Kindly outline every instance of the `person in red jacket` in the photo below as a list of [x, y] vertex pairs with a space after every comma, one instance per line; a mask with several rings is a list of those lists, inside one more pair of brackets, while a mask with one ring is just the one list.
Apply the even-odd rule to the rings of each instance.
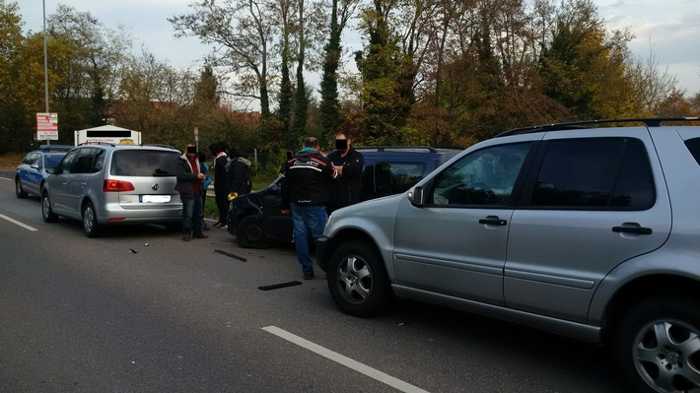
[[202, 221], [201, 216], [202, 208], [202, 182], [205, 177], [201, 170], [195, 145], [187, 145], [186, 152], [181, 158], [181, 167], [177, 176], [177, 182], [176, 189], [180, 194], [183, 206], [183, 240], [188, 241], [193, 238], [208, 238], [202, 232]]

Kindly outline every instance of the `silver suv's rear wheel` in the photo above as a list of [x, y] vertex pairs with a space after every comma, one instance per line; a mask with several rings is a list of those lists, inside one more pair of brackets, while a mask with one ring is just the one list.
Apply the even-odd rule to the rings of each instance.
[[614, 344], [618, 358], [635, 391], [655, 393], [700, 392], [700, 305], [681, 298], [669, 298], [664, 300], [651, 300], [632, 307], [620, 326]]
[[96, 237], [98, 233], [98, 227], [97, 218], [94, 207], [91, 202], [87, 202], [83, 208], [82, 217], [83, 230], [87, 237]]
[[57, 216], [53, 212], [48, 192], [44, 191], [42, 194], [41, 200], [42, 218], [44, 222], [54, 222], [57, 220]]

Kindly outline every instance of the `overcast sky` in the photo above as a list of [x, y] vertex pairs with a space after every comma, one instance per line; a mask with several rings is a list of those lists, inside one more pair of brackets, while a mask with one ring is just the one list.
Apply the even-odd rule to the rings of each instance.
[[[634, 54], [641, 57], [647, 57], [651, 46], [656, 54], [661, 66], [677, 77], [680, 87], [690, 94], [700, 93], [700, 0], [596, 0], [600, 13], [611, 28], [627, 28], [636, 36], [629, 46]], [[62, 0], [61, 3], [72, 6], [80, 11], [88, 11], [105, 25], [113, 29], [122, 27], [130, 34], [136, 47], [144, 46], [159, 57], [179, 67], [196, 68], [209, 49], [194, 38], [173, 38], [173, 30], [166, 17], [187, 12], [190, 0]], [[18, 0], [26, 30], [41, 31], [42, 21], [42, 0]], [[361, 47], [357, 34], [349, 33], [345, 39], [344, 46], [351, 51]], [[58, 1], [46, 0], [47, 15], [55, 11]], [[318, 75], [309, 75], [309, 82], [318, 86]]]

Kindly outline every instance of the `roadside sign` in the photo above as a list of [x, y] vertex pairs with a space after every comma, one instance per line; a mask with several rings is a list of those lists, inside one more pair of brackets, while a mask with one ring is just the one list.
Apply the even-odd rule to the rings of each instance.
[[58, 113], [36, 113], [37, 129], [37, 140], [58, 140]]

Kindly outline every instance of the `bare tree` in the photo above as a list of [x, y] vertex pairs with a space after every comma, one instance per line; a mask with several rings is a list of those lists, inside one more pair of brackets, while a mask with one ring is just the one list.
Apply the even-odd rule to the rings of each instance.
[[168, 19], [176, 31], [176, 36], [198, 36], [202, 43], [216, 45], [210, 57], [212, 65], [225, 67], [236, 75], [232, 83], [232, 89], [228, 93], [236, 97], [259, 100], [263, 120], [270, 117], [270, 100], [269, 95], [271, 51], [274, 43], [274, 12], [264, 0], [224, 0], [220, 1], [210, 0], [201, 0], [191, 4], [192, 12], [172, 17]]

